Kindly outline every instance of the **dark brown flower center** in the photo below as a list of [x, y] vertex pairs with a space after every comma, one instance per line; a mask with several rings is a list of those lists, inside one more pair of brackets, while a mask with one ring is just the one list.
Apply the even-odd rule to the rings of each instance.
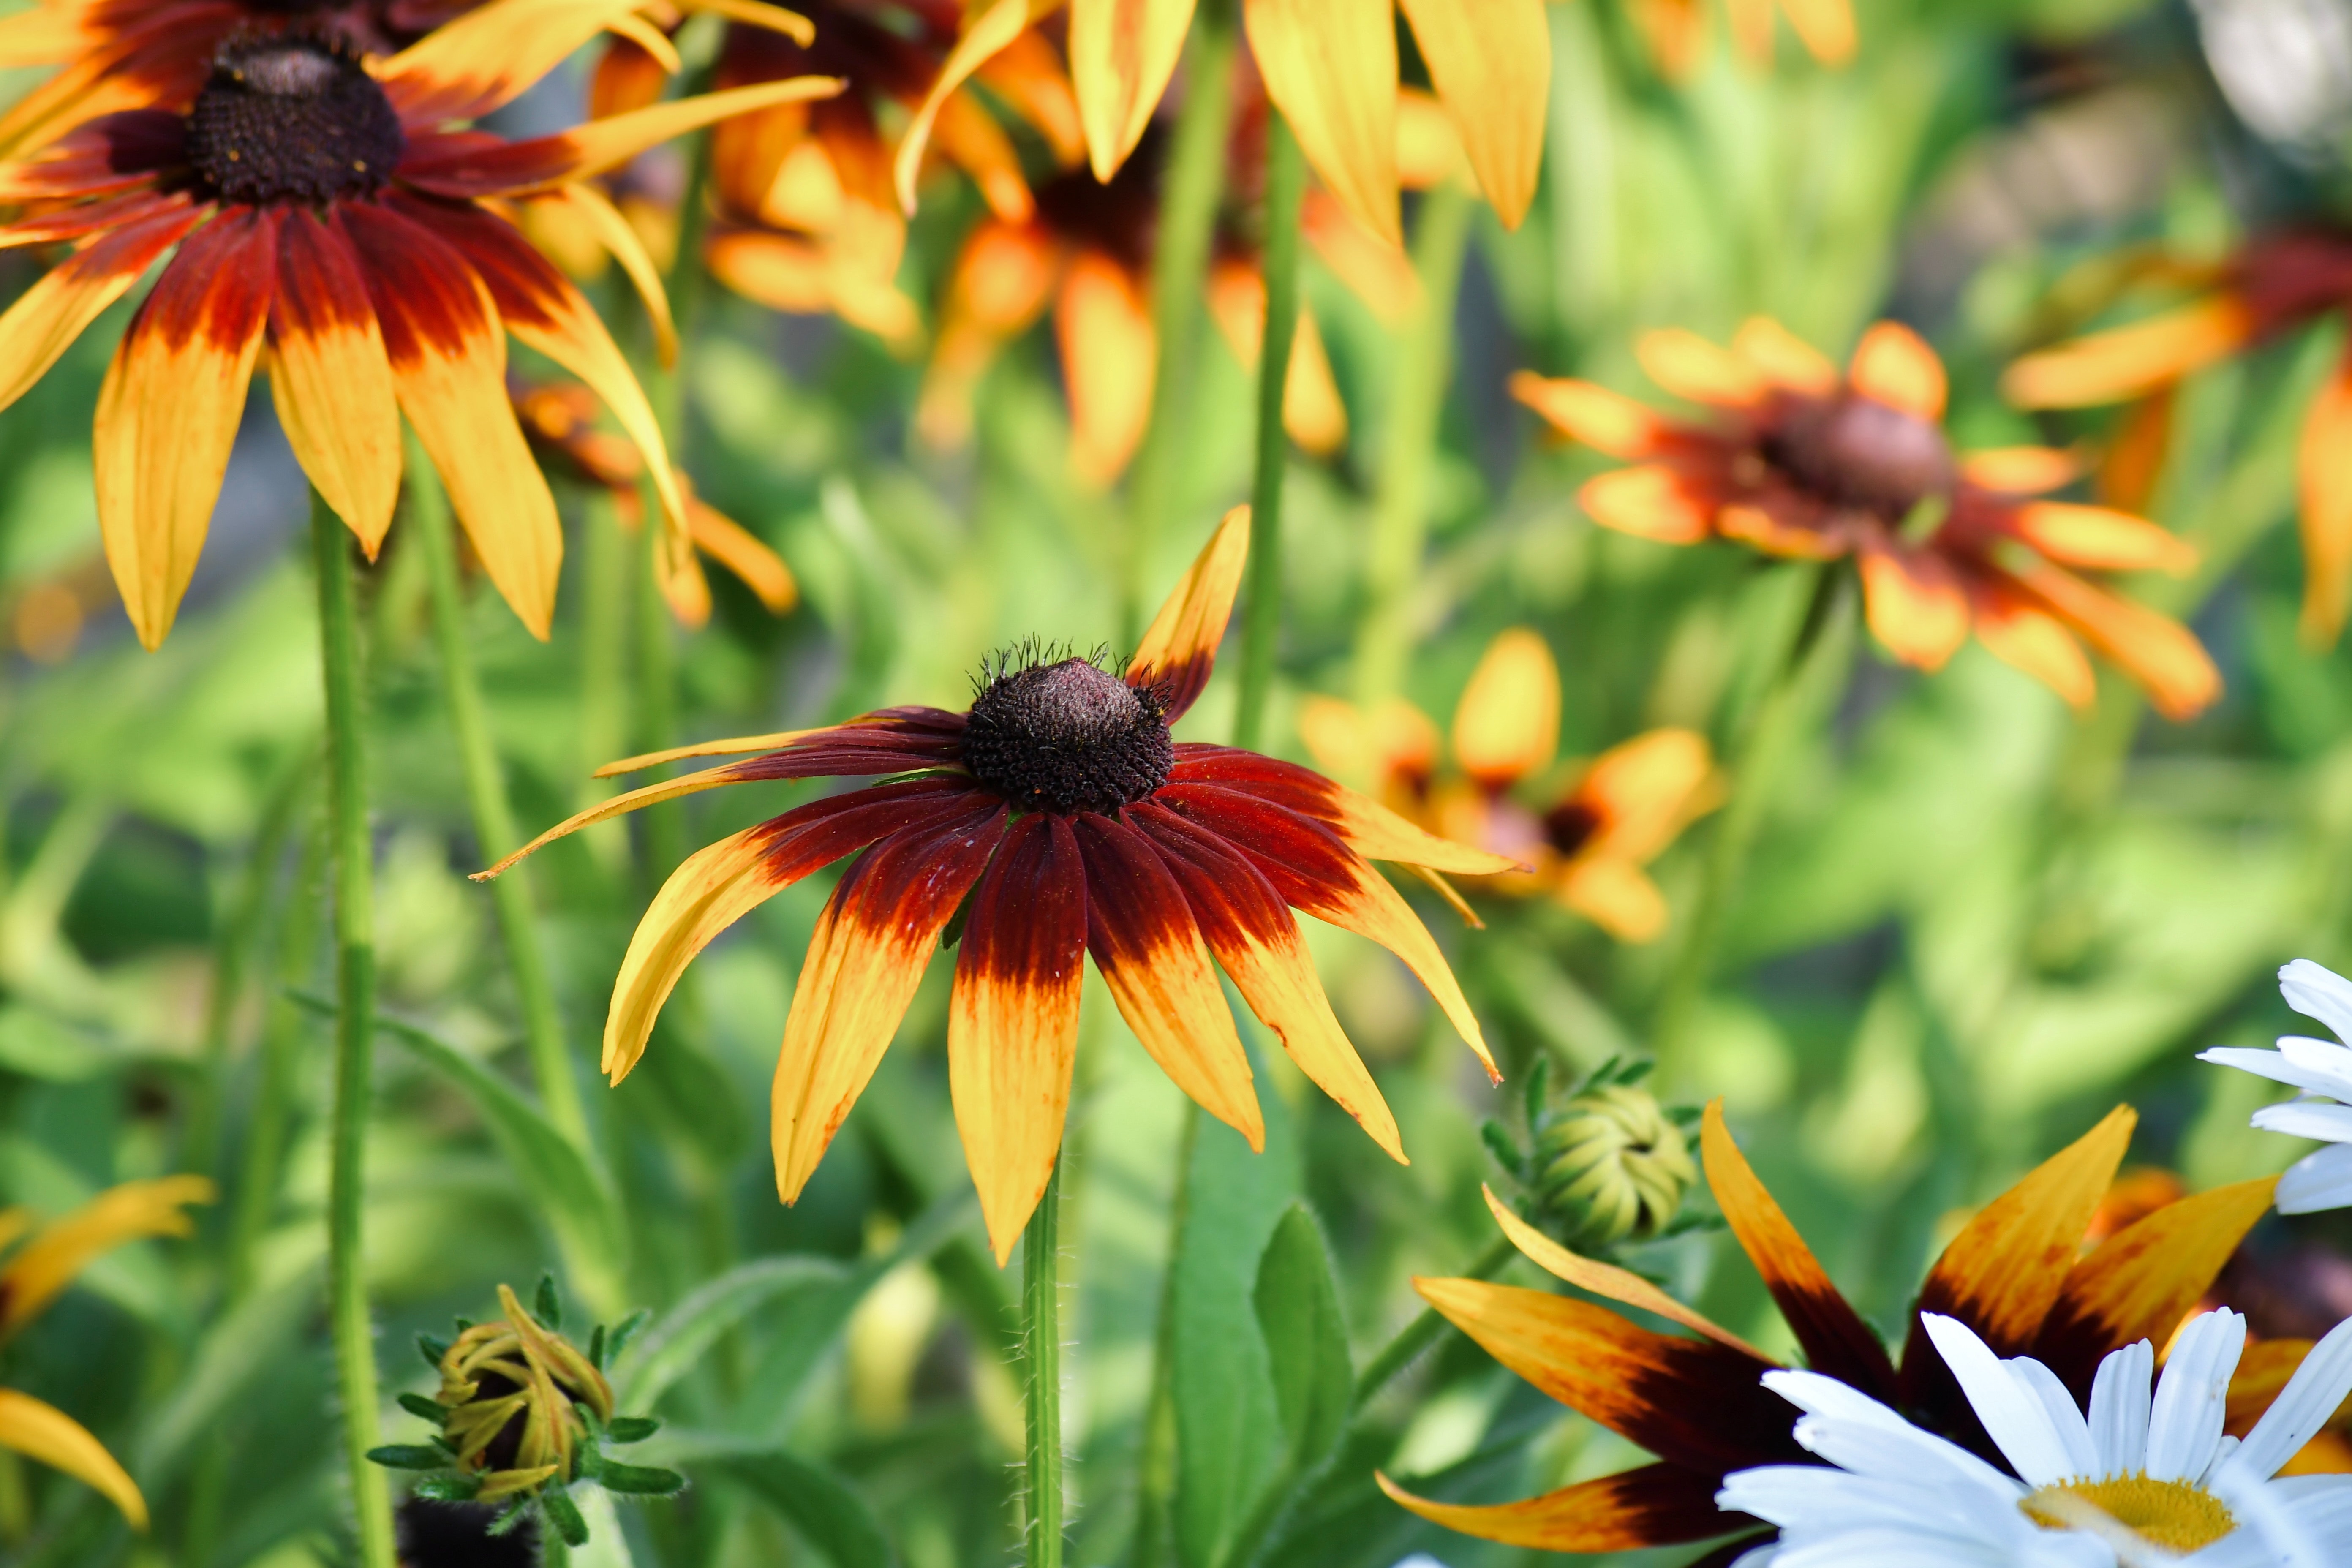
[[346, 47], [316, 37], [290, 37], [234, 42], [222, 49], [189, 117], [189, 159], [202, 184], [224, 201], [258, 205], [294, 202], [315, 205], [373, 193], [384, 184], [406, 148], [399, 117], [382, 89]]
[[1132, 687], [1089, 660], [1074, 658], [998, 674], [973, 702], [963, 744], [964, 761], [980, 782], [1002, 795], [1018, 810], [1108, 813], [1145, 797], [1164, 784], [1173, 762], [1173, 746], [1161, 702], [1153, 691]]
[[1949, 493], [1956, 479], [1956, 465], [1948, 441], [1937, 425], [1873, 399], [1848, 393], [1804, 410], [1768, 444], [1767, 455], [1803, 486], [1832, 502], [1868, 509], [1899, 521], [1925, 497]]
[[1602, 826], [1601, 816], [1592, 806], [1580, 800], [1571, 799], [1558, 805], [1544, 815], [1542, 821], [1545, 841], [1563, 858], [1571, 858], [1591, 840]]

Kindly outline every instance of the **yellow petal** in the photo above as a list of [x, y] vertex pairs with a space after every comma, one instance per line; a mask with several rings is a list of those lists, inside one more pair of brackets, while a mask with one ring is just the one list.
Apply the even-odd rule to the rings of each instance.
[[1098, 181], [1108, 182], [1138, 143], [1171, 77], [1192, 20], [1195, 0], [1072, 0], [1068, 35], [1070, 67], [1091, 170]]
[[1732, 348], [1771, 381], [1792, 391], [1820, 396], [1834, 394], [1841, 377], [1833, 363], [1774, 319], [1759, 316], [1747, 320], [1734, 337]]
[[1453, 1503], [1418, 1497], [1376, 1471], [1374, 1479], [1391, 1500], [1445, 1529], [1481, 1539], [1560, 1553], [1611, 1552], [1705, 1540], [1723, 1532], [1725, 1521], [1712, 1500], [1721, 1483], [1717, 1476], [1658, 1461], [1622, 1472], [1578, 1482], [1541, 1496], [1508, 1503], [1487, 1505]]
[[2155, 570], [2181, 577], [2195, 570], [2200, 558], [2195, 547], [2148, 520], [2109, 508], [2053, 501], [2032, 501], [2016, 509], [2011, 525], [2018, 536], [2052, 559], [2073, 565], [2112, 570]]
[[540, 199], [562, 204], [582, 220], [627, 276], [638, 295], [653, 328], [659, 362], [666, 367], [675, 363], [677, 346], [676, 329], [660, 273], [635, 226], [593, 184], [578, 183], [557, 187]]
[[1640, 866], [1629, 860], [1608, 855], [1583, 854], [1571, 860], [1562, 874], [1558, 895], [1559, 901], [1592, 921], [1619, 941], [1637, 944], [1654, 942], [1665, 931], [1672, 914], [1662, 891]]
[[1677, 471], [1663, 465], [1649, 465], [1601, 474], [1579, 488], [1578, 502], [1597, 524], [1663, 543], [1684, 545], [1700, 542], [1708, 536], [1713, 510], [1686, 485]]
[[1513, 374], [1508, 386], [1512, 394], [1566, 435], [1614, 457], [1636, 460], [1655, 455], [1664, 441], [1668, 426], [1659, 416], [1638, 402], [1589, 382], [1542, 377], [1525, 371]]
[[278, 288], [272, 309], [269, 366], [272, 395], [282, 427], [306, 476], [374, 559], [393, 521], [403, 469], [398, 403], [382, 334], [355, 257], [341, 231], [299, 208], [288, 212], [281, 229]]
[[2217, 296], [2145, 321], [2096, 333], [2024, 356], [2011, 365], [2002, 378], [2002, 391], [2008, 398], [2024, 407], [2068, 407], [2109, 402], [2155, 390], [2192, 370], [2233, 354], [2252, 338], [2254, 325], [2251, 311], [2233, 297]]
[[1514, 627], [1498, 634], [1490, 643], [1464, 691], [1454, 716], [1453, 743], [1457, 762], [1473, 779], [1490, 789], [1502, 789], [1549, 766], [1557, 745], [1560, 699], [1559, 676], [1555, 659], [1541, 636], [1528, 627]]
[[65, 1414], [32, 1396], [0, 1387], [0, 1445], [76, 1477], [111, 1500], [134, 1530], [145, 1532], [150, 1520], [142, 1496], [126, 1471], [91, 1434]]
[[79, 248], [33, 283], [0, 317], [0, 408], [8, 407], [30, 389], [100, 315], [130, 289], [150, 265], [206, 215], [206, 210], [189, 207], [161, 215], [103, 236]]
[[1958, 461], [1962, 477], [1977, 486], [2014, 495], [2033, 495], [2059, 489], [2080, 478], [2086, 467], [2083, 458], [2075, 452], [2042, 447], [2025, 446], [1980, 450], [1963, 455]]
[[1766, 374], [1747, 358], [1684, 329], [1665, 329], [1643, 333], [1635, 342], [1636, 358], [1651, 379], [1670, 394], [1693, 402], [1731, 407], [1748, 407], [1763, 400], [1772, 388]]
[[1916, 333], [1898, 323], [1882, 321], [1866, 331], [1849, 364], [1849, 380], [1857, 393], [1932, 423], [1941, 419], [1947, 397], [1947, 380], [1939, 357]]
[[1686, 825], [1721, 802], [1722, 787], [1706, 739], [1696, 731], [1670, 727], [1649, 731], [1614, 746], [1596, 759], [1579, 782], [1570, 799], [1588, 812], [1596, 824], [1587, 847], [1639, 864], [1654, 859]]
[[378, 75], [405, 121], [433, 124], [478, 118], [517, 97], [616, 21], [636, 10], [644, 0], [502, 0], [499, 4], [482, 5], [437, 27], [385, 63]]
[[1856, 28], [1849, 0], [1780, 0], [1782, 9], [1807, 51], [1823, 66], [1843, 66], [1851, 60], [1857, 46]]
[[2305, 417], [2301, 437], [2299, 466], [2302, 504], [2300, 521], [2305, 577], [2300, 631], [2305, 647], [2321, 649], [2334, 645], [2352, 604], [2352, 361], [2338, 368], [2315, 397]]
[[187, 1205], [213, 1202], [216, 1192], [211, 1181], [194, 1174], [120, 1184], [43, 1228], [0, 1268], [0, 1339], [5, 1339], [42, 1312], [91, 1259], [132, 1239], [158, 1237], [184, 1237], [193, 1233], [193, 1222], [184, 1211]]
[[1249, 552], [1251, 510], [1246, 505], [1231, 508], [1184, 576], [1163, 603], [1130, 661], [1123, 678], [1132, 686], [1151, 686], [1160, 691], [1171, 721], [1190, 708], [1205, 687], [1228, 622]]
[[1507, 229], [1517, 227], [1535, 193], [1542, 157], [1551, 67], [1549, 28], [1543, 0], [1400, 0], [1438, 93], [1461, 133], [1463, 143], [1481, 188]]
[[1084, 248], [1070, 260], [1056, 307], [1055, 325], [1069, 401], [1072, 424], [1070, 461], [1073, 473], [1091, 486], [1103, 487], [1114, 482], [1135, 453], [1149, 420], [1157, 347], [1156, 329], [1140, 279], [1103, 252]]
[[2095, 699], [2095, 675], [2077, 639], [2062, 623], [2023, 595], [1995, 586], [1972, 595], [1974, 634], [1988, 651], [2021, 672], [2041, 681], [2076, 710], [2086, 710]]
[[1625, 1268], [1584, 1257], [1559, 1244], [1518, 1216], [1486, 1185], [1481, 1189], [1490, 1212], [1516, 1247], [1537, 1265], [1577, 1288], [1660, 1316], [1770, 1365], [1775, 1359], [1671, 1296], [1652, 1281]]
[[688, 505], [688, 526], [695, 547], [717, 560], [754, 593], [770, 614], [781, 616], [789, 612], [798, 602], [797, 582], [785, 562], [771, 546], [737, 522], [689, 495]]
[[895, 162], [895, 185], [902, 209], [911, 215], [916, 209], [917, 184], [932, 127], [944, 104], [985, 62], [1010, 46], [1028, 26], [1032, 18], [1032, 0], [993, 0], [970, 24], [948, 57], [915, 113], [900, 142]]
[[1949, 563], [1934, 552], [1873, 546], [1863, 551], [1860, 563], [1867, 623], [1876, 637], [1897, 660], [1931, 671], [1939, 669], [1966, 640], [1969, 627], [1969, 602]]
[[1340, 204], [1376, 235], [1392, 246], [1402, 246], [1396, 155], [1397, 56], [1391, 0], [1243, 0], [1246, 35], [1270, 98], [1288, 121], [1308, 162]]

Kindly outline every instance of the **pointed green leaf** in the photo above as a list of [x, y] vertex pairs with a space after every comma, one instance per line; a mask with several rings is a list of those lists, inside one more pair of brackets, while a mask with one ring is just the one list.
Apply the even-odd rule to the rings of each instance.
[[532, 1313], [543, 1326], [552, 1331], [561, 1331], [562, 1325], [562, 1307], [552, 1273], [542, 1273], [537, 1287]]
[[588, 1526], [578, 1507], [564, 1491], [551, 1488], [541, 1494], [541, 1505], [551, 1526], [566, 1546], [576, 1548], [585, 1545], [589, 1539]]
[[653, 1436], [660, 1429], [661, 1422], [656, 1418], [634, 1416], [621, 1416], [614, 1418], [607, 1429], [607, 1437], [614, 1443], [626, 1444], [642, 1441]]
[[371, 1449], [366, 1456], [370, 1462], [389, 1468], [427, 1470], [445, 1468], [450, 1462], [450, 1455], [437, 1446], [427, 1444], [409, 1445], [383, 1445]]
[[682, 1475], [667, 1468], [625, 1465], [604, 1460], [595, 1479], [607, 1490], [618, 1494], [654, 1496], [670, 1496], [684, 1489], [686, 1481]]
[[438, 1402], [413, 1393], [402, 1393], [396, 1397], [403, 1408], [420, 1417], [438, 1424], [446, 1421], [449, 1409]]
[[1318, 1224], [1303, 1203], [1295, 1203], [1278, 1222], [1261, 1258], [1253, 1300], [1270, 1362], [1276, 1408], [1289, 1446], [1292, 1472], [1299, 1475], [1323, 1459], [1339, 1441], [1352, 1401], [1353, 1372], [1328, 1247]]

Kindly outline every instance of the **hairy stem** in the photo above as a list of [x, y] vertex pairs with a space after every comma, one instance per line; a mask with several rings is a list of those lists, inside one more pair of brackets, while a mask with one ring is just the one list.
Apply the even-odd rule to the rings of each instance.
[[1026, 1471], [1028, 1501], [1024, 1559], [1027, 1568], [1061, 1568], [1064, 1548], [1061, 1403], [1062, 1349], [1059, 1321], [1059, 1222], [1061, 1172], [1058, 1161], [1024, 1232], [1022, 1305]]
[[1288, 445], [1284, 421], [1285, 398], [1299, 309], [1298, 259], [1305, 167], [1298, 143], [1281, 113], [1269, 109], [1266, 125], [1264, 269], [1265, 312], [1259, 360], [1252, 525], [1234, 744], [1246, 750], [1257, 747], [1271, 686], [1281, 618], [1282, 499]]

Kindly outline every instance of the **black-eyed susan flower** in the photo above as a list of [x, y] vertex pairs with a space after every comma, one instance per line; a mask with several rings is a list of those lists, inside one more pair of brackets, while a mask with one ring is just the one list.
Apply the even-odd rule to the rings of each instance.
[[1693, 731], [1669, 727], [1643, 733], [1601, 753], [1530, 805], [1517, 796], [1524, 785], [1550, 775], [1558, 742], [1561, 689], [1556, 661], [1540, 635], [1521, 626], [1498, 634], [1483, 656], [1457, 705], [1451, 729], [1455, 773], [1438, 773], [1434, 725], [1407, 704], [1393, 702], [1369, 718], [1336, 699], [1314, 698], [1301, 708], [1301, 734], [1318, 761], [1338, 773], [1380, 780], [1383, 800], [1442, 837], [1483, 847], [1534, 867], [1534, 876], [1501, 876], [1479, 885], [1508, 895], [1548, 894], [1626, 942], [1648, 942], [1664, 932], [1670, 914], [1664, 898], [1645, 869], [1691, 821], [1719, 805], [1723, 787], [1706, 739]]
[[512, 99], [593, 34], [605, 11], [553, 12], [539, 0], [494, 0], [371, 70], [343, 44], [309, 33], [262, 35], [221, 46], [190, 106], [127, 110], [89, 121], [30, 156], [0, 166], [0, 198], [34, 209], [0, 233], [9, 247], [71, 242], [74, 249], [0, 317], [0, 407], [26, 392], [93, 320], [176, 246], [118, 348], [99, 398], [93, 448], [100, 517], [109, 559], [138, 636], [152, 648], [166, 635], [202, 546], [254, 370], [266, 367], [281, 423], [306, 474], [372, 555], [382, 544], [398, 496], [403, 414], [440, 472], [472, 544], [496, 586], [536, 636], [548, 634], [562, 545], [553, 503], [509, 406], [503, 377], [509, 334], [593, 386], [650, 460], [682, 555], [686, 509], [650, 408], [617, 348], [585, 300], [491, 204], [568, 186], [664, 139], [737, 112], [837, 89], [819, 78], [672, 102], [520, 142], [450, 124], [476, 120]]
[[[47, 1226], [37, 1226], [33, 1213], [18, 1206], [0, 1211], [0, 1346], [11, 1339], [55, 1300], [93, 1258], [128, 1241], [143, 1237], [188, 1236], [194, 1228], [184, 1206], [213, 1200], [213, 1184], [200, 1176], [184, 1175], [121, 1184]], [[110, 1500], [134, 1529], [146, 1530], [149, 1513], [137, 1484], [97, 1438], [65, 1413], [28, 1394], [0, 1386], [0, 1446], [73, 1475]]]
[[772, 1131], [780, 1196], [795, 1201], [889, 1042], [942, 935], [963, 910], [948, 1034], [950, 1088], [959, 1127], [999, 1259], [1008, 1254], [1052, 1173], [1069, 1095], [1084, 959], [1089, 955], [1141, 1043], [1185, 1093], [1258, 1146], [1264, 1129], [1248, 1065], [1211, 958], [1301, 1068], [1397, 1159], [1404, 1157], [1393, 1116], [1331, 1012], [1291, 911], [1298, 910], [1388, 945], [1418, 976], [1492, 1072], [1478, 1025], [1430, 933], [1371, 860], [1482, 875], [1506, 867], [1503, 858], [1441, 840], [1309, 770], [1229, 747], [1173, 742], [1170, 729], [1204, 689], [1247, 554], [1248, 511], [1231, 513], [1155, 618], [1123, 674], [1085, 658], [1021, 653], [991, 662], [968, 712], [905, 706], [825, 729], [710, 743], [614, 765], [613, 773], [683, 756], [759, 751], [767, 754], [634, 791], [562, 823], [485, 877], [557, 837], [614, 815], [700, 790], [754, 781], [891, 775], [889, 781], [813, 802], [701, 849], [674, 873], [641, 921], [620, 970], [604, 1034], [603, 1068], [617, 1083], [639, 1060], [657, 1012], [692, 956], [736, 919], [789, 885], [854, 854], [821, 917], [800, 972], [774, 1079]]
[[[2352, 233], [2302, 229], [2258, 238], [2217, 268], [2158, 269], [2199, 287], [2195, 299], [2139, 321], [2095, 333], [2021, 357], [2003, 379], [2003, 391], [2022, 407], [2075, 407], [2160, 395], [2189, 373], [2285, 336], [2352, 307]], [[2302, 629], [2306, 643], [2322, 647], [2335, 642], [2352, 606], [2352, 369], [2339, 367], [2312, 401], [2302, 431], [2300, 522], [2305, 569]]]
[[[596, 400], [593, 391], [576, 384], [542, 384], [513, 389], [513, 401], [525, 435], [544, 465], [581, 483], [607, 492], [620, 524], [633, 531], [643, 523], [639, 485], [644, 473], [644, 457], [635, 445], [595, 424]], [[689, 478], [680, 473], [677, 480], [685, 499], [688, 532], [695, 548], [685, 571], [667, 573], [661, 585], [666, 599], [681, 623], [692, 627], [705, 625], [711, 610], [709, 585], [698, 558], [706, 556], [720, 564], [753, 593], [771, 614], [786, 615], [799, 602], [798, 582], [782, 558], [760, 537], [696, 496]]]
[[[1892, 1408], [1983, 1460], [1999, 1461], [2000, 1448], [1922, 1324], [1928, 1314], [1958, 1322], [1999, 1357], [2032, 1356], [2050, 1371], [2049, 1387], [2084, 1401], [2110, 1353], [2145, 1339], [2163, 1343], [2198, 1304], [2242, 1237], [2271, 1205], [2274, 1178], [2227, 1185], [2159, 1208], [2084, 1252], [2081, 1244], [2111, 1184], [2137, 1118], [2123, 1107], [1976, 1213], [1937, 1258], [1915, 1301], [1906, 1342], [1895, 1356], [1837, 1289], [1734, 1143], [1717, 1104], [1706, 1108], [1701, 1135], [1704, 1173], [1727, 1225], [1759, 1271], [1813, 1374]], [[1593, 1302], [1471, 1279], [1417, 1279], [1416, 1289], [1448, 1320], [1534, 1385], [1657, 1456], [1652, 1463], [1512, 1504], [1464, 1506], [1418, 1497], [1382, 1476], [1388, 1495], [1421, 1516], [1475, 1537], [1560, 1552], [1619, 1551], [1748, 1534], [1763, 1521], [1717, 1504], [1725, 1476], [1752, 1468], [1808, 1462], [1787, 1405], [1762, 1382], [1775, 1360], [1634, 1273], [1578, 1254], [1549, 1239], [1489, 1193], [1489, 1208], [1520, 1252], [1563, 1281], [1687, 1329], [1694, 1337], [1654, 1331]]]
[[2021, 447], [1957, 455], [1941, 426], [1947, 379], [1935, 353], [1906, 328], [1883, 321], [1865, 332], [1844, 373], [1775, 322], [1758, 318], [1744, 325], [1728, 351], [1685, 331], [1651, 332], [1637, 346], [1645, 371], [1664, 388], [1710, 411], [1707, 423], [1672, 419], [1589, 383], [1519, 374], [1513, 392], [1568, 435], [1640, 466], [1599, 476], [1583, 486], [1580, 500], [1597, 522], [1667, 543], [1729, 537], [1775, 556], [1857, 561], [1871, 631], [1894, 658], [1925, 669], [1938, 669], [1973, 632], [1989, 650], [2082, 708], [2095, 695], [2084, 641], [2122, 668], [2167, 717], [2182, 720], [2206, 708], [2221, 691], [2220, 673], [2192, 634], [2175, 621], [2081, 577], [2072, 568], [2186, 574], [2197, 562], [2193, 548], [2147, 520], [2113, 509], [2037, 498], [2074, 478], [2074, 459], [2053, 449]]

